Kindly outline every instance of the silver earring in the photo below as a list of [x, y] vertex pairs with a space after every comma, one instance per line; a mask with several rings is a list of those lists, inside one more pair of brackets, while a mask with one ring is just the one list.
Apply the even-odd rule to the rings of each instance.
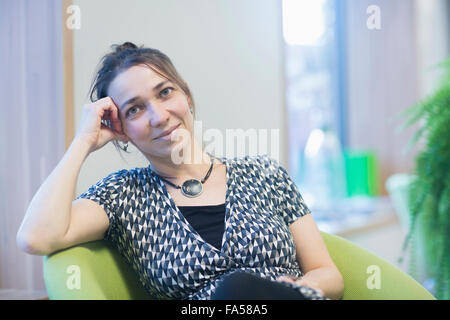
[[124, 147], [120, 147], [126, 152], [128, 147], [128, 142], [127, 142], [122, 146]]

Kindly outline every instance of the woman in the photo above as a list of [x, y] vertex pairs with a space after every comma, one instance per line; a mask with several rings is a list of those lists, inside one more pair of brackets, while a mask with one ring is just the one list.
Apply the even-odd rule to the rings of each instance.
[[[84, 106], [81, 122], [75, 138], [61, 161], [34, 196], [17, 236], [19, 246], [28, 253], [44, 255], [81, 243], [105, 238], [113, 243], [138, 275], [142, 284], [155, 299], [339, 299], [343, 291], [343, 279], [332, 260], [308, 209], [286, 170], [268, 156], [258, 156], [229, 159], [216, 157], [204, 151], [193, 135], [194, 101], [187, 84], [181, 78], [166, 55], [157, 50], [139, 47], [127, 42], [121, 45], [113, 45], [113, 51], [104, 57], [90, 93], [91, 103]], [[80, 168], [88, 155], [104, 146], [110, 140], [119, 148], [118, 140], [126, 144], [122, 148], [125, 152], [130, 142], [151, 162], [148, 167], [117, 171], [104, 178], [72, 201]]]

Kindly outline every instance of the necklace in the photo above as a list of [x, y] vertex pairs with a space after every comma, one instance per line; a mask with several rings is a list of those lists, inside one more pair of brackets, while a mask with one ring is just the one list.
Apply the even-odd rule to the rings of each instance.
[[185, 196], [191, 198], [197, 197], [198, 196], [202, 193], [203, 189], [203, 188], [202, 184], [208, 179], [211, 173], [213, 166], [213, 161], [210, 156], [211, 161], [211, 165], [205, 177], [200, 181], [196, 179], [189, 179], [185, 181], [184, 182], [181, 186], [174, 184], [160, 176], [155, 173], [158, 177], [177, 189], [181, 189], [181, 193]]

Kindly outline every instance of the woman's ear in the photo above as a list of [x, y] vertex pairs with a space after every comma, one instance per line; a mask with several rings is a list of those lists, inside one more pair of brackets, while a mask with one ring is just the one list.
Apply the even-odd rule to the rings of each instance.
[[192, 104], [190, 102], [189, 104], [189, 110], [192, 115], [193, 117], [194, 115], [194, 108]]

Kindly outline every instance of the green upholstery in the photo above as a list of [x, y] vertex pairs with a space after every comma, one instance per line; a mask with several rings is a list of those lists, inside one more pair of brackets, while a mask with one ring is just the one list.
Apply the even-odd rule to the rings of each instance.
[[[344, 278], [344, 282], [345, 286], [342, 300], [436, 300], [423, 286], [407, 274], [390, 263], [378, 257], [367, 250], [360, 247], [341, 237], [321, 232], [323, 238], [326, 244], [331, 257]], [[374, 275], [374, 269], [378, 269], [380, 278], [379, 289], [375, 288], [369, 289], [372, 283], [371, 279]]]
[[[112, 247], [110, 243], [104, 240], [99, 240], [82, 244], [56, 252], [48, 256], [44, 257], [44, 279], [49, 299], [53, 299], [76, 300], [80, 299], [89, 300], [111, 300], [150, 299], [147, 293], [139, 282], [136, 275], [132, 270], [125, 262], [116, 249]], [[75, 282], [79, 278], [79, 285]]]
[[[119, 254], [106, 240], [100, 240], [71, 247], [44, 257], [44, 278], [49, 299], [151, 299], [139, 282], [136, 275]], [[364, 249], [340, 237], [322, 232], [321, 233], [334, 262], [344, 277], [345, 288], [342, 300], [403, 299], [419, 299], [423, 300], [434, 299], [431, 294], [410, 276], [394, 266]], [[377, 266], [381, 280], [379, 289], [368, 289], [367, 281], [374, 273], [367, 273], [368, 266]]]

